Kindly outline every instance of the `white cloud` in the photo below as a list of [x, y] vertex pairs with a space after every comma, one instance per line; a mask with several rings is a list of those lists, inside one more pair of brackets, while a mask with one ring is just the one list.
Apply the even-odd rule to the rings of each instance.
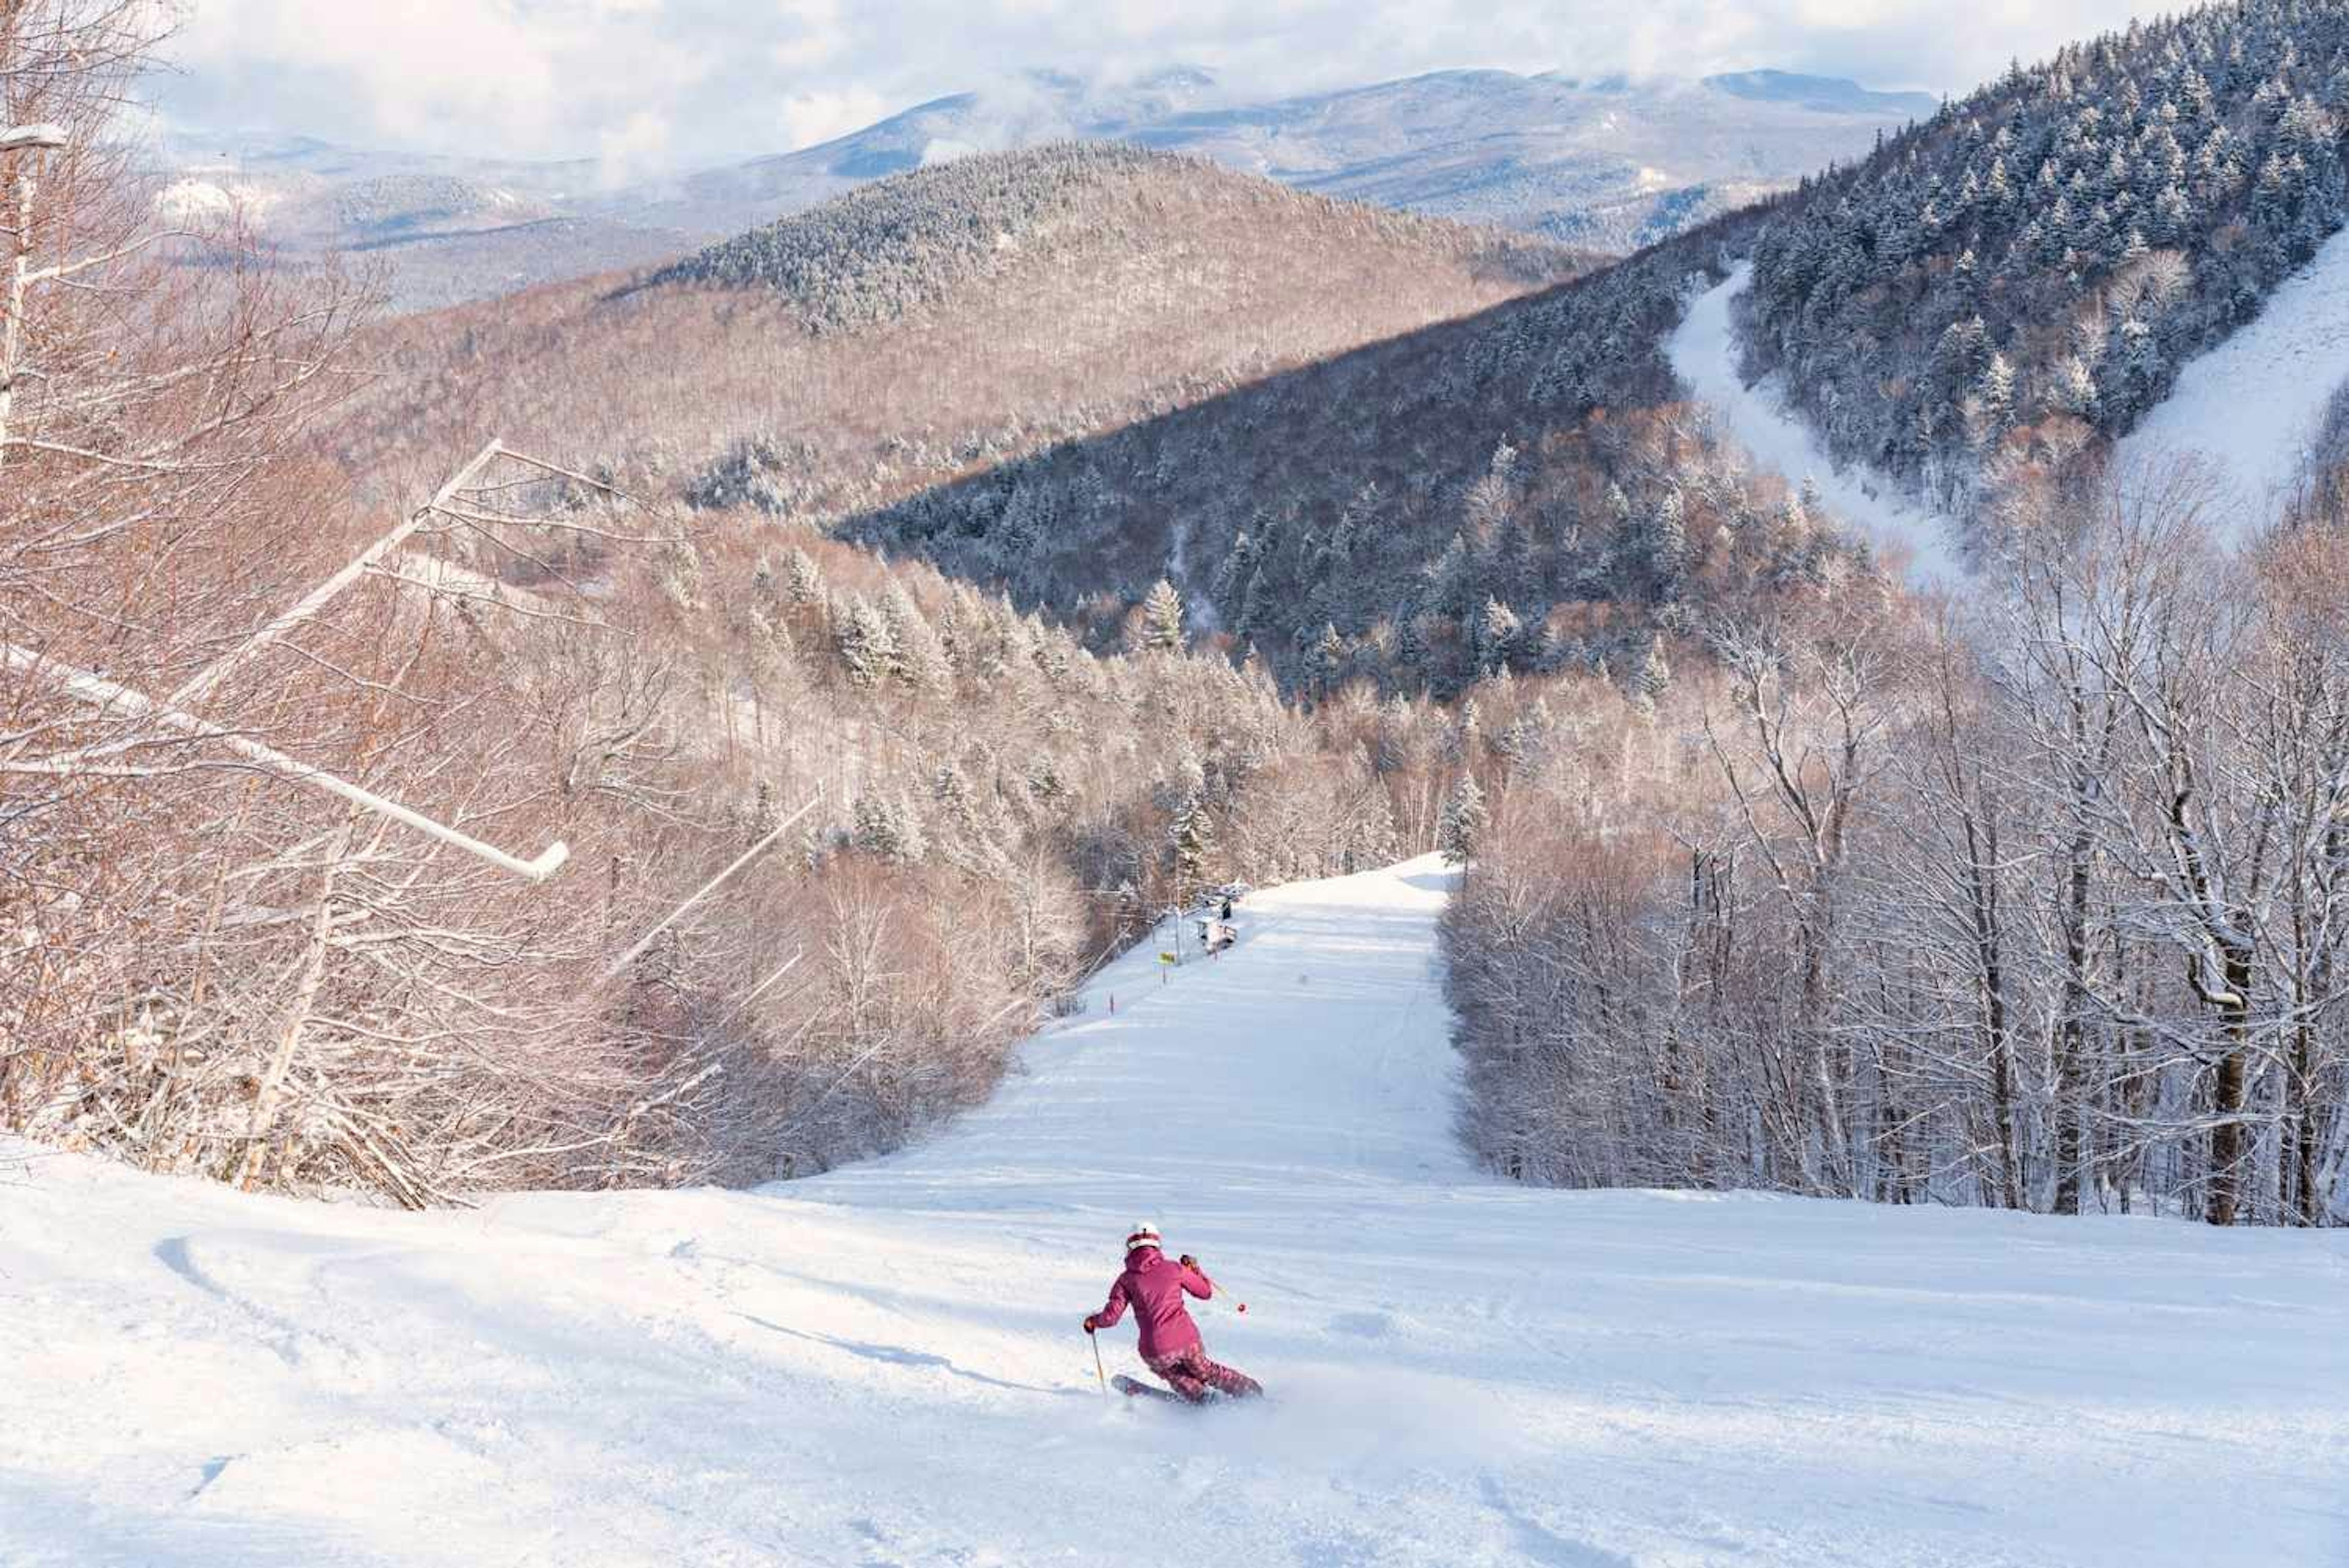
[[599, 131], [596, 150], [598, 183], [607, 189], [617, 188], [636, 179], [660, 171], [667, 164], [672, 128], [662, 115], [648, 109], [633, 112], [622, 122]]
[[781, 70], [802, 71], [824, 65], [841, 57], [850, 42], [838, 0], [779, 0], [781, 15], [781, 36], [769, 47], [769, 57]]
[[911, 104], [1040, 65], [1107, 75], [1180, 62], [1209, 66], [1242, 92], [1303, 91], [1454, 67], [1685, 75], [1767, 66], [1853, 77], [1870, 84], [1962, 91], [2019, 57], [2038, 58], [2066, 41], [2163, 8], [2132, 0], [1661, 0], [1633, 6], [1618, 0], [197, 0], [172, 51], [183, 72], [158, 88], [173, 118], [216, 127], [298, 131], [346, 143], [688, 163], [732, 160], [823, 140]]
[[777, 110], [783, 138], [783, 150], [795, 151], [844, 135], [886, 115], [889, 103], [875, 91], [856, 87], [842, 90], [791, 94], [783, 99]]

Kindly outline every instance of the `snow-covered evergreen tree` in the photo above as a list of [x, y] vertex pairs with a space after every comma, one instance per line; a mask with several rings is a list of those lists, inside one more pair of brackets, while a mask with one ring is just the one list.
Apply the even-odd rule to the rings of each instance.
[[1154, 586], [1143, 602], [1141, 644], [1147, 651], [1179, 652], [1184, 645], [1184, 612], [1180, 595], [1170, 581], [1162, 577]]
[[885, 859], [902, 863], [919, 859], [925, 849], [919, 825], [902, 800], [877, 793], [860, 794], [853, 809], [852, 840], [858, 848]]
[[1488, 598], [1477, 625], [1476, 645], [1479, 671], [1488, 675], [1506, 670], [1511, 659], [1520, 651], [1522, 623], [1511, 608], [1497, 598]]
[[783, 593], [786, 602], [794, 606], [805, 606], [822, 603], [825, 597], [823, 580], [816, 563], [804, 548], [795, 546], [789, 556], [784, 581]]
[[1487, 822], [1488, 815], [1484, 794], [1472, 772], [1464, 771], [1446, 800], [1440, 821], [1438, 847], [1449, 863], [1464, 866], [1473, 858]]
[[2002, 352], [1992, 351], [1982, 375], [1978, 389], [1984, 440], [1993, 440], [2013, 423], [2015, 399], [2015, 375], [2012, 365]]
[[1201, 793], [1188, 794], [1175, 813], [1169, 836], [1169, 863], [1179, 889], [1187, 894], [1206, 886], [1216, 851], [1216, 837], [1213, 818]]
[[1325, 622], [1314, 649], [1313, 661], [1315, 679], [1321, 691], [1326, 694], [1333, 689], [1345, 670], [1347, 656], [1347, 643], [1333, 623]]
[[902, 674], [902, 656], [886, 613], [858, 594], [834, 613], [836, 649], [843, 670], [853, 685], [870, 687]]

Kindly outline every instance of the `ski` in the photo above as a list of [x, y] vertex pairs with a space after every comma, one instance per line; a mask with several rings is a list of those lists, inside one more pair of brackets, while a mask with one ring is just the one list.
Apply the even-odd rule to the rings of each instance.
[[1221, 1391], [1210, 1391], [1206, 1398], [1195, 1403], [1168, 1388], [1120, 1374], [1110, 1377], [1111, 1386], [1129, 1397], [1146, 1397], [1185, 1407], [1200, 1408], [1242, 1402]]

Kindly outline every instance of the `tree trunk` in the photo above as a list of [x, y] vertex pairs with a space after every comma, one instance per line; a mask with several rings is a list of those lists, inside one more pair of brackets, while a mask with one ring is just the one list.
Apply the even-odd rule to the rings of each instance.
[[2082, 1067], [2085, 1054], [2085, 1015], [2088, 1006], [2086, 914], [2089, 897], [2088, 846], [2083, 834], [2071, 844], [2063, 924], [2066, 968], [2064, 987], [2063, 1015], [2059, 1025], [2054, 1102], [2055, 1182], [2054, 1212], [2077, 1216], [2081, 1211], [2083, 1153], [2081, 1089]]
[[[2239, 1002], [2224, 1009], [2225, 1033], [2230, 1047], [2220, 1062], [2214, 1086], [2214, 1125], [2210, 1146], [2210, 1179], [2206, 1218], [2213, 1225], [2229, 1226], [2236, 1222], [2245, 1185], [2243, 1168], [2249, 1155], [2249, 1137], [2241, 1116], [2246, 1099], [2249, 1022], [2249, 1005]], [[2224, 968], [2232, 996], [2248, 998], [2250, 984], [2250, 961], [2230, 951]]]
[[[1968, 869], [1987, 1049], [1992, 1073], [2001, 1199], [2003, 1206], [2014, 1210], [2023, 1207], [2015, 1144], [2014, 1079], [2012, 1044], [2000, 945], [1997, 888], [1979, 854], [1972, 854]], [[1994, 859], [1999, 850], [1994, 824], [1988, 828], [1988, 855]], [[1969, 845], [1974, 838], [1969, 826]]]
[[2286, 1196], [2285, 1212], [2297, 1224], [2312, 1227], [2320, 1223], [2317, 1198], [2317, 1166], [2318, 1127], [2310, 1090], [2313, 1066], [2313, 1031], [2304, 1021], [2296, 1031], [2293, 1055], [2287, 1079], [2287, 1124], [2292, 1141], [2292, 1157], [2286, 1168], [2290, 1189]]
[[246, 1144], [236, 1181], [243, 1189], [251, 1190], [260, 1178], [276, 1116], [278, 1099], [322, 984], [332, 937], [334, 886], [352, 836], [352, 825], [347, 822], [328, 846], [308, 950], [285, 1026], [257, 1091]]

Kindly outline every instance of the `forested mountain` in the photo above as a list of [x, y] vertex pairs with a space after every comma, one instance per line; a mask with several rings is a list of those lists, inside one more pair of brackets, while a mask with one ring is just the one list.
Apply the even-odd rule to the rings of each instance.
[[[1672, 284], [1659, 268], [1627, 275], [1599, 297], [1558, 296], [1533, 314], [1490, 314], [1428, 336], [1431, 321], [1516, 297], [1580, 265], [1578, 256], [1511, 236], [1297, 194], [1199, 162], [1098, 143], [969, 158], [882, 182], [637, 280], [564, 287], [405, 326], [393, 341], [395, 376], [357, 405], [347, 439], [363, 471], [448, 464], [480, 427], [630, 475], [718, 519], [833, 529], [895, 547], [909, 545], [1115, 643], [1124, 614], [1162, 574], [1174, 577], [1202, 628], [1239, 615], [1250, 577], [1226, 559], [1259, 512], [1296, 523], [1286, 545], [1256, 523], [1266, 656], [1290, 677], [1301, 615], [1360, 639], [1401, 607], [1416, 618], [1417, 571], [1467, 530], [1440, 590], [1468, 625], [1495, 594], [1529, 619], [1521, 655], [1540, 652], [1547, 601], [1593, 597], [1619, 518], [1604, 485], [1568, 502], [1567, 471], [1532, 449], [1522, 466], [1503, 451], [1593, 405], [1589, 381], [1634, 405], [1670, 400], [1653, 332], [1671, 309]], [[1323, 566], [1309, 531], [1348, 508], [1365, 543], [1361, 571], [1309, 592]], [[1567, 505], [1591, 518], [1569, 545], [1529, 534], [1534, 504]], [[1630, 490], [1646, 487], [1628, 428], [1603, 441]], [[1464, 524], [1463, 493], [1489, 473], [1478, 524]], [[1489, 586], [1469, 550], [1510, 555]], [[1578, 310], [1599, 326], [1588, 337], [1558, 313]], [[1268, 432], [1296, 417], [1313, 427], [1278, 441]], [[1043, 526], [1037, 507], [1058, 507], [1066, 522]], [[1016, 489], [1022, 512], [998, 527]]]
[[1162, 576], [1180, 592], [1197, 628], [1253, 647], [1290, 690], [1325, 689], [1359, 671], [1399, 691], [1455, 691], [1482, 674], [1602, 662], [1630, 681], [1704, 601], [1823, 580], [1859, 557], [1778, 478], [1752, 475], [1682, 406], [1659, 348], [1689, 281], [1737, 230], [1700, 236], [1581, 284], [1528, 293], [1578, 259], [1514, 237], [1295, 194], [1197, 161], [1075, 142], [913, 171], [730, 241], [626, 286], [556, 290], [418, 324], [403, 332], [397, 389], [365, 411], [353, 450], [372, 468], [443, 422], [513, 430], [583, 461], [612, 463], [703, 510], [819, 527], [894, 552], [911, 551], [1083, 629], [1098, 650], [1118, 647], [1129, 615]]
[[1582, 282], [1251, 384], [1091, 441], [1069, 441], [846, 522], [847, 535], [893, 550], [918, 549], [954, 573], [1008, 587], [1016, 597], [1096, 621], [1120, 614], [1164, 573], [1213, 630], [1261, 652], [1294, 691], [1325, 691], [1361, 673], [1392, 689], [1455, 694], [1482, 676], [1595, 664], [1637, 684], [1660, 657], [1656, 645], [1720, 604], [1868, 569], [1864, 552], [1775, 476], [1756, 475], [1681, 402], [1659, 348], [1678, 310], [1695, 248], [1661, 252]]
[[1776, 205], [1755, 247], [1747, 319], [1754, 371], [1774, 372], [1838, 454], [1871, 462], [1962, 510], [2007, 468], [2064, 457], [2088, 440], [2125, 432], [2168, 393], [2182, 363], [2257, 313], [2265, 296], [2344, 222], [2341, 113], [2349, 100], [2349, 7], [2303, 0], [2244, 0], [2076, 44], [2034, 67], [2017, 67], [1851, 167], [1821, 176]]
[[[1300, 245], [1364, 235], [1391, 248], [1388, 266], [1402, 266], [1410, 256], [1460, 274], [1470, 301], [1477, 285], [1533, 286], [1588, 265], [1575, 252], [1490, 231], [1373, 215], [1366, 209], [1283, 200], [1271, 192], [1222, 176], [1206, 165], [1107, 142], [1068, 142], [1010, 154], [982, 154], [917, 171], [715, 244], [652, 274], [643, 287], [689, 283], [770, 292], [784, 300], [812, 334], [883, 324], [943, 301], [958, 288], [1005, 274], [1029, 252], [1123, 253], [1129, 265], [1171, 275], [1185, 246], [1203, 252], [1206, 235], [1185, 232], [1237, 207], [1262, 244], [1269, 229], [1287, 228]], [[1081, 278], [1032, 279], [1052, 292], [1033, 301], [1040, 314], [1134, 307], [1134, 300], [1085, 298]], [[1115, 279], [1112, 288], [1131, 295], [1140, 279]], [[1274, 279], [1250, 278], [1239, 286], [1260, 290]]]
[[924, 483], [1517, 296], [1588, 265], [1587, 257], [1521, 237], [1299, 194], [1195, 161], [1091, 143], [968, 158], [882, 182], [641, 276], [587, 279], [399, 325], [383, 339], [394, 373], [349, 423], [353, 461], [365, 472], [420, 448], [437, 462], [458, 455], [483, 421], [589, 460], [641, 468], [709, 504], [750, 500], [771, 516], [813, 521], [884, 503]]

